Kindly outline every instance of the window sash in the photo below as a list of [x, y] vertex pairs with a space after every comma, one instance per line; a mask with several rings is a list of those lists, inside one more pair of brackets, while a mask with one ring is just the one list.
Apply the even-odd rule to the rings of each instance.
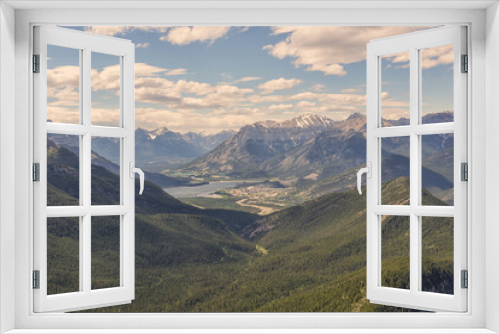
[[[40, 163], [41, 176], [39, 182], [34, 183], [34, 270], [40, 270], [40, 289], [33, 289], [35, 312], [71, 311], [127, 303], [134, 299], [134, 262], [135, 180], [129, 177], [129, 162], [134, 161], [135, 152], [134, 113], [134, 45], [130, 41], [62, 28], [40, 26], [35, 28], [34, 43], [34, 54], [40, 54], [40, 73], [34, 74], [34, 161]], [[47, 123], [47, 45], [53, 45], [80, 50], [80, 124]], [[48, 217], [80, 217], [79, 228], [79, 271], [80, 291], [54, 295], [47, 295], [47, 221]], [[47, 206], [47, 180], [45, 176], [47, 168], [47, 134], [61, 134], [80, 136], [79, 162], [80, 206]], [[120, 83], [120, 127], [91, 126], [91, 52], [96, 52], [119, 56], [121, 65]], [[91, 217], [108, 215], [120, 215], [120, 287], [92, 290], [91, 285]], [[120, 138], [121, 143], [120, 164], [120, 205], [99, 206], [91, 205], [91, 141], [93, 136], [99, 136]]]
[[[466, 120], [467, 100], [467, 75], [461, 73], [460, 63], [461, 55], [467, 53], [465, 40], [466, 28], [456, 26], [438, 28], [376, 40], [369, 43], [367, 47], [367, 160], [372, 166], [372, 177], [367, 180], [367, 297], [372, 302], [387, 305], [425, 310], [456, 311], [463, 312], [467, 311], [467, 289], [461, 289], [460, 271], [467, 268], [467, 183], [460, 180], [460, 162], [467, 162], [467, 124]], [[450, 44], [454, 45], [454, 123], [420, 124], [421, 110], [421, 87], [420, 50]], [[454, 296], [421, 291], [421, 216], [446, 217], [454, 217]], [[422, 192], [421, 179], [422, 168], [420, 135], [454, 133], [454, 207], [421, 206], [418, 202]], [[380, 60], [382, 56], [410, 51], [410, 126], [381, 127], [381, 65]], [[382, 259], [381, 252], [381, 215], [410, 216], [410, 290], [405, 290], [381, 286]], [[410, 205], [381, 205], [381, 161], [381, 138], [408, 136], [410, 140]]]

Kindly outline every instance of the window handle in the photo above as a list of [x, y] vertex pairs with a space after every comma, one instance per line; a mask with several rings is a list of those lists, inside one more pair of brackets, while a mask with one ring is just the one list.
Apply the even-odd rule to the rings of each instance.
[[360, 195], [362, 194], [361, 186], [362, 180], [362, 174], [366, 173], [367, 174], [367, 178], [371, 178], [371, 162], [367, 162], [367, 167], [361, 168], [357, 173], [357, 188]]
[[139, 168], [134, 167], [134, 162], [130, 162], [129, 165], [130, 177], [131, 179], [135, 179], [135, 173], [139, 174], [140, 186], [139, 196], [140, 195], [142, 195], [144, 188], [144, 172]]

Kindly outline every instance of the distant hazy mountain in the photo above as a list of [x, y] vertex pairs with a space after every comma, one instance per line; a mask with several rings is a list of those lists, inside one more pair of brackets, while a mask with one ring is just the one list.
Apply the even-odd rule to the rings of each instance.
[[[233, 135], [235, 131], [224, 131], [214, 134], [210, 134], [189, 132], [184, 134], [168, 130], [164, 127], [151, 131], [139, 128], [136, 131], [136, 165], [146, 170], [153, 172], [160, 172], [167, 168], [175, 167], [188, 162], [210, 151]], [[119, 139], [115, 138], [97, 137], [92, 138], [92, 151], [114, 163], [118, 163], [120, 158]], [[56, 142], [66, 147], [78, 147], [78, 136], [69, 136], [51, 135], [51, 138]]]
[[[280, 163], [285, 163], [280, 170], [287, 169], [286, 160], [289, 156], [283, 155], [302, 145], [309, 142], [322, 133], [330, 131], [344, 132], [335, 127], [336, 122], [324, 116], [312, 114], [306, 114], [298, 117], [280, 122], [272, 121], [263, 121], [242, 127], [238, 132], [215, 149], [204, 156], [188, 164], [185, 168], [189, 170], [238, 176], [256, 176], [264, 174], [270, 169], [276, 170]], [[357, 115], [348, 121], [356, 123], [355, 119], [363, 116]], [[253, 175], [247, 173], [257, 173]]]
[[360, 114], [353, 114], [348, 119], [341, 121], [334, 121], [324, 116], [312, 114], [306, 114], [283, 122], [270, 121], [258, 122], [252, 125], [244, 126], [237, 133], [214, 150], [186, 165], [186, 169], [195, 171], [246, 177], [275, 175], [302, 174], [325, 167], [336, 171], [340, 171], [360, 163], [365, 159], [366, 143], [364, 136], [366, 128], [366, 117]]
[[[355, 112], [345, 120], [335, 121], [321, 115], [307, 114], [282, 122], [270, 121], [258, 122], [252, 125], [244, 126], [234, 135], [212, 151], [184, 166], [185, 170], [201, 173], [216, 174], [223, 174], [241, 178], [250, 177], [292, 176], [304, 177], [311, 173], [324, 177], [328, 177], [363, 163], [366, 159], [366, 116]], [[453, 135], [444, 135], [425, 136], [423, 140], [424, 147], [423, 158], [433, 156], [443, 150], [453, 146]], [[405, 156], [409, 156], [409, 140], [397, 137], [384, 140], [383, 147], [384, 151]], [[423, 123], [453, 121], [453, 113], [443, 113], [426, 115], [423, 119]], [[399, 120], [382, 120], [386, 126], [393, 126], [405, 124], [405, 119]]]
[[229, 131], [225, 131], [214, 134], [209, 134], [189, 132], [184, 134], [168, 130], [164, 127], [153, 131], [148, 131], [140, 128], [136, 130], [136, 157], [137, 165], [148, 170], [159, 172], [167, 168], [177, 167], [209, 152], [230, 137], [235, 132]]
[[[74, 162], [78, 167], [78, 157], [79, 147], [77, 144], [77, 140], [72, 136], [55, 134], [51, 134], [47, 140], [47, 144], [48, 150], [52, 149], [58, 152], [66, 152], [66, 150], [75, 154]], [[145, 171], [145, 180], [153, 183], [160, 187], [164, 188], [181, 186], [185, 186], [189, 184], [189, 180], [182, 180], [170, 177], [162, 174]], [[113, 174], [120, 175], [120, 168], [119, 164], [115, 163], [93, 151], [92, 150], [91, 158], [92, 166], [101, 167]], [[105, 145], [107, 143], [113, 149], [109, 149], [110, 156], [114, 152], [116, 147], [110, 144], [114, 138], [109, 138], [109, 142], [103, 141]]]

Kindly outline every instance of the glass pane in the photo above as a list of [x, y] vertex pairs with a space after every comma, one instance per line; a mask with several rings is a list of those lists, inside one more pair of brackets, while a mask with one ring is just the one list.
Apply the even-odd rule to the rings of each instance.
[[[120, 144], [121, 140], [120, 138], [100, 137], [93, 137], [92, 139], [91, 148], [94, 154], [98, 155], [110, 161], [115, 164], [119, 165], [121, 156], [120, 155]], [[118, 172], [115, 174], [119, 174]]]
[[454, 222], [453, 218], [437, 217], [422, 217], [422, 291], [450, 294], [454, 294], [454, 284], [453, 280], [454, 274]]
[[120, 286], [120, 216], [101, 216], [97, 217], [92, 217], [92, 237], [91, 248], [92, 252], [91, 261], [91, 282], [92, 289], [98, 289], [116, 287]]
[[92, 52], [91, 59], [92, 66], [91, 85], [92, 89], [91, 100], [91, 121], [92, 125], [109, 126], [120, 126], [120, 66], [120, 57], [94, 52]]
[[409, 175], [410, 167], [409, 157], [410, 149], [410, 141], [409, 137], [391, 137], [391, 138], [381, 138], [381, 152], [382, 160], [381, 164], [382, 186], [382, 205], [409, 205], [410, 195]]
[[399, 53], [381, 57], [381, 108], [382, 126], [395, 126], [410, 125], [410, 120], [409, 97], [410, 81], [409, 62], [410, 56], [409, 52]]
[[67, 135], [47, 134], [47, 206], [69, 206], [80, 205], [80, 177], [79, 154], [80, 140], [79, 136], [73, 135]]
[[64, 218], [47, 218], [47, 295], [79, 291], [79, 227], [80, 217], [66, 217]]
[[80, 121], [80, 60], [80, 50], [52, 45], [47, 45], [47, 122], [78, 124]]
[[406, 216], [381, 216], [381, 227], [382, 231], [381, 236], [382, 263], [381, 286], [394, 288], [409, 289], [410, 279], [410, 218]]
[[99, 146], [100, 147], [99, 154], [93, 150], [91, 158], [92, 162], [91, 171], [92, 176], [91, 187], [91, 201], [92, 205], [120, 205], [120, 165], [113, 162], [117, 156], [119, 161], [121, 146], [119, 139], [102, 137], [92, 137], [92, 148]]
[[454, 204], [454, 134], [440, 134], [438, 135], [424, 135], [421, 137], [422, 147], [422, 205], [432, 205], [445, 206]]
[[448, 45], [421, 50], [422, 86], [422, 124], [452, 122], [454, 118], [453, 114], [454, 110], [454, 74], [454, 50], [453, 45]]

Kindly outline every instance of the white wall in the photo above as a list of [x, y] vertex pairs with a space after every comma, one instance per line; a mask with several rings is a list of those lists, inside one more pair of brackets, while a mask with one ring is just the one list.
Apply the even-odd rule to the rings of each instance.
[[[358, 11], [340, 10], [250, 10], [246, 11], [206, 10], [105, 10], [101, 11], [79, 10], [49, 10], [17, 11], [16, 80], [16, 143], [20, 148], [16, 153], [16, 252], [17, 326], [27, 328], [44, 327], [75, 328], [88, 326], [96, 328], [136, 328], [139, 316], [132, 316], [108, 323], [106, 317], [87, 315], [76, 318], [61, 317], [56, 314], [49, 317], [28, 317], [27, 310], [32, 309], [29, 286], [32, 267], [30, 261], [30, 197], [30, 169], [31, 155], [29, 146], [31, 129], [29, 95], [30, 87], [29, 74], [30, 34], [29, 23], [84, 22], [89, 25], [102, 23], [138, 25], [148, 22], [169, 22], [181, 24], [199, 23], [210, 24], [265, 24], [270, 21], [279, 24], [318, 22], [325, 25], [355, 22], [410, 22], [415, 21], [433, 23], [438, 22], [473, 22], [472, 37], [473, 42], [472, 71], [475, 98], [472, 102], [474, 113], [470, 128], [474, 141], [471, 177], [474, 178], [472, 221], [474, 225], [473, 241], [471, 279], [481, 284], [476, 286], [473, 294], [469, 288], [474, 317], [457, 317], [446, 315], [431, 318], [415, 327], [430, 327], [444, 324], [455, 328], [468, 326], [483, 327], [485, 307], [488, 313], [488, 327], [500, 332], [500, 289], [498, 285], [500, 273], [499, 249], [500, 219], [500, 177], [498, 170], [500, 164], [499, 105], [499, 56], [500, 52], [498, 6], [488, 9], [488, 20], [484, 20], [484, 10], [469, 11], [383, 10]], [[285, 326], [326, 328], [333, 327], [347, 328], [354, 325], [359, 328], [376, 327], [401, 327], [401, 323], [413, 319], [402, 314], [396, 322], [384, 315], [368, 317], [362, 322], [347, 315], [327, 316], [312, 315], [308, 318], [296, 315], [277, 317], [274, 327], [281, 328]], [[197, 328], [229, 328], [266, 326], [266, 317], [235, 315], [221, 321], [221, 317], [195, 317], [171, 315], [168, 322], [169, 327], [193, 326]], [[484, 235], [488, 236], [488, 250], [497, 263], [489, 265], [487, 275], [484, 275]], [[142, 320], [152, 328], [162, 328], [166, 326], [165, 318], [145, 316]], [[488, 38], [488, 47], [495, 49], [488, 56], [488, 69], [484, 65], [484, 28], [491, 34]], [[493, 136], [486, 147], [484, 135], [486, 125]], [[2, 150], [10, 145], [0, 138], [2, 154], [13, 154]], [[489, 78], [487, 96], [489, 100], [485, 100], [485, 73]], [[0, 79], [0, 95], [3, 87], [10, 93], [15, 83], [2, 87]], [[485, 169], [485, 147], [488, 151], [488, 170]], [[492, 211], [485, 217], [485, 201]], [[9, 304], [5, 302], [6, 307], [0, 310], [7, 315]], [[5, 262], [0, 269], [12, 270]], [[485, 188], [490, 196], [489, 200], [484, 200]], [[0, 168], [0, 183], [5, 175]], [[486, 183], [485, 171], [491, 172]], [[487, 220], [489, 226], [485, 232], [484, 224]], [[5, 190], [10, 196], [14, 190]], [[10, 281], [0, 287], [9, 287]], [[5, 183], [1, 183], [1, 195]], [[485, 108], [489, 114], [485, 118]], [[1, 255], [12, 254], [5, 251]], [[475, 271], [482, 274], [474, 276]], [[2, 294], [2, 303], [6, 300]], [[488, 101], [487, 109], [484, 101]]]
[[486, 256], [497, 257], [495, 265], [486, 266], [486, 309], [486, 327], [496, 332], [500, 332], [500, 287], [498, 283], [500, 275], [500, 246], [497, 241], [500, 234], [500, 175], [499, 171], [500, 161], [500, 42], [500, 8], [498, 2], [487, 9], [486, 24], [486, 69], [489, 74], [486, 78], [486, 120], [486, 132], [488, 140], [485, 144], [486, 154], [485, 172], [488, 178], [486, 186]]
[[1, 274], [0, 279], [0, 333], [14, 328], [14, 302], [15, 298], [14, 289], [15, 284], [14, 275], [14, 258], [7, 254], [14, 254], [15, 249], [13, 236], [15, 223], [15, 207], [14, 203], [15, 181], [14, 175], [15, 169], [14, 131], [15, 125], [15, 106], [14, 102], [15, 90], [14, 81], [15, 59], [14, 55], [15, 45], [15, 11], [9, 6], [4, 3], [0, 3], [0, 123], [0, 260], [0, 270]]

